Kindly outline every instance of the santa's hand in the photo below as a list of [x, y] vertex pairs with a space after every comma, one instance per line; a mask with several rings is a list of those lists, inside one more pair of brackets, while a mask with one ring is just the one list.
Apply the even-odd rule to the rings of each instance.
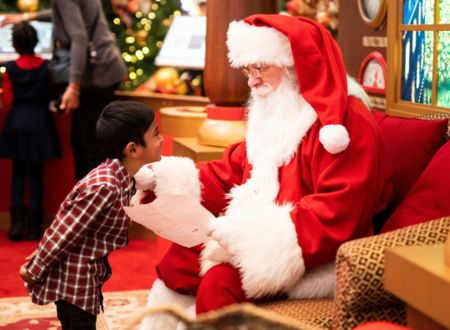
[[151, 190], [152, 191], [154, 190], [156, 185], [155, 176], [154, 172], [150, 164], [145, 164], [147, 165], [142, 166], [139, 170], [134, 176], [134, 177], [136, 181], [136, 189], [142, 190], [145, 191]]
[[233, 233], [233, 227], [227, 216], [222, 216], [224, 217], [219, 217], [209, 223], [209, 228], [208, 235], [220, 245], [224, 249], [230, 253], [234, 253], [230, 249], [231, 240], [230, 240]]

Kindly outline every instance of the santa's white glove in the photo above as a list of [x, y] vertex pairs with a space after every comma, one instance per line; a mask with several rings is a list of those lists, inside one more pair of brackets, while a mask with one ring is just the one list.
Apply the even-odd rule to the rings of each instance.
[[151, 164], [147, 164], [143, 166], [139, 169], [139, 170], [135, 175], [134, 177], [136, 182], [136, 189], [145, 191], [150, 190], [154, 190], [156, 186], [156, 180], [154, 172], [152, 169]]
[[233, 249], [232, 243], [233, 229], [233, 225], [228, 216], [223, 216], [217, 218], [209, 223], [208, 230], [209, 228], [208, 234], [211, 238], [217, 242], [225, 251], [231, 254], [234, 254]]

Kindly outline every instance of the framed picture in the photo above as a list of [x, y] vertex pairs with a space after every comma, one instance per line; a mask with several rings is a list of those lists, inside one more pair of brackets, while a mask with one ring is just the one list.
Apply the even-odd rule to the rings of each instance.
[[386, 62], [382, 54], [376, 51], [368, 54], [363, 60], [359, 70], [358, 81], [362, 86], [367, 93], [372, 94], [385, 95], [386, 89]]
[[387, 10], [387, 0], [357, 0], [358, 7], [360, 16], [367, 25], [374, 29], [380, 28], [386, 18]]

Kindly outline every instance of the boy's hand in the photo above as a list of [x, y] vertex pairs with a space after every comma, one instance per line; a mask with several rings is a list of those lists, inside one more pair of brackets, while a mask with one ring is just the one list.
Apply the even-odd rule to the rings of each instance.
[[34, 279], [32, 275], [28, 272], [27, 267], [27, 266], [34, 256], [36, 255], [37, 251], [38, 250], [34, 250], [31, 254], [26, 257], [25, 260], [26, 261], [21, 267], [19, 271], [19, 274], [23, 281], [27, 283], [32, 284], [39, 282], [38, 280]]
[[37, 251], [38, 250], [34, 250], [32, 253], [25, 258], [25, 261], [29, 261], [36, 255]]
[[29, 284], [34, 284], [39, 282], [40, 281], [36, 279], [28, 272], [27, 268], [28, 262], [22, 265], [19, 272], [20, 276], [24, 282], [28, 283]]

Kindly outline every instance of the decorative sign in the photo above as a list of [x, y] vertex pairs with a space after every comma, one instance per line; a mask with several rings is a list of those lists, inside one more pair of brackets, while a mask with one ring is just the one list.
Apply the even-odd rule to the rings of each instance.
[[387, 37], [382, 37], [368, 36], [364, 36], [362, 39], [362, 45], [365, 47], [371, 47], [386, 48], [387, 46]]
[[386, 62], [382, 54], [378, 52], [370, 52], [364, 59], [361, 65], [358, 77], [358, 80], [366, 92], [373, 94], [385, 95], [386, 83]]

